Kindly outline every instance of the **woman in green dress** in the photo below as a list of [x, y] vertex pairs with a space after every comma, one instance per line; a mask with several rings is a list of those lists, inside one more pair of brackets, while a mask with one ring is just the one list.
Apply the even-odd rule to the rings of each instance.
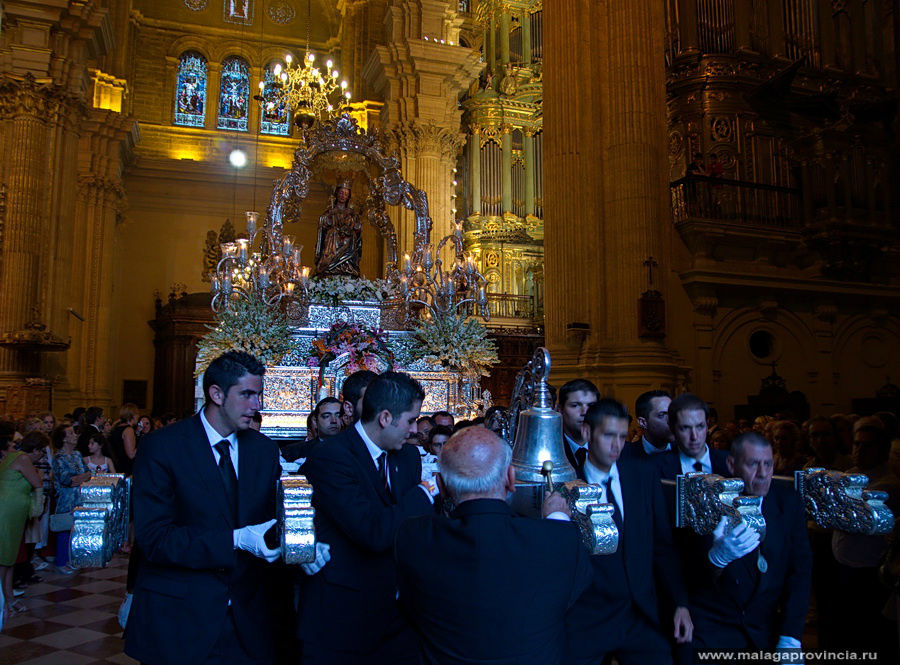
[[4, 455], [0, 461], [0, 575], [6, 607], [6, 617], [11, 616], [23, 610], [24, 606], [14, 600], [13, 589], [13, 569], [23, 536], [25, 525], [31, 511], [31, 495], [33, 488], [42, 487], [41, 478], [28, 454], [14, 450], [11, 438], [0, 439], [0, 454]]

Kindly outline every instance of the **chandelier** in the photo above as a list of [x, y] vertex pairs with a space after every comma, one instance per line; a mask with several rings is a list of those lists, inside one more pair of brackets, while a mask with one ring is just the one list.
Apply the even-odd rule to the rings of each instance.
[[273, 233], [269, 228], [258, 229], [258, 212], [247, 211], [247, 236], [220, 245], [222, 256], [215, 269], [209, 273], [212, 297], [212, 309], [217, 313], [232, 307], [237, 301], [258, 298], [270, 307], [277, 305], [283, 298], [306, 292], [309, 276], [309, 268], [301, 265], [302, 246], [296, 247], [292, 236]]
[[333, 67], [333, 61], [329, 59], [325, 62], [326, 71], [322, 72], [315, 64], [315, 56], [310, 49], [311, 0], [307, 0], [306, 33], [305, 55], [300, 63], [294, 64], [291, 54], [285, 56], [285, 67], [277, 64], [274, 69], [275, 78], [281, 83], [276, 83], [276, 93], [294, 114], [296, 124], [302, 129], [307, 129], [317, 121], [323, 121], [339, 115], [343, 109], [349, 104], [351, 97], [346, 79], [339, 81], [339, 71]]
[[[463, 238], [461, 224], [457, 223], [455, 232], [443, 238], [434, 251], [430, 243], [413, 261], [409, 254], [405, 254], [400, 276], [401, 293], [408, 308], [412, 306], [422, 309], [425, 318], [439, 319], [458, 313], [465, 315], [470, 303], [476, 307], [479, 315], [486, 321], [491, 318], [485, 289], [486, 279], [477, 268], [474, 257], [463, 250]], [[448, 242], [452, 244], [454, 259], [450, 270], [445, 270], [441, 253]]]
[[333, 67], [333, 63], [330, 59], [325, 62], [326, 71], [322, 72], [315, 64], [315, 55], [308, 50], [300, 64], [294, 64], [291, 54], [285, 56], [286, 67], [276, 64], [274, 74], [281, 82], [281, 89], [277, 92], [295, 115], [295, 122], [301, 127], [310, 125], [316, 120], [325, 120], [337, 115], [350, 102], [351, 96], [346, 79], [339, 81], [339, 71]]

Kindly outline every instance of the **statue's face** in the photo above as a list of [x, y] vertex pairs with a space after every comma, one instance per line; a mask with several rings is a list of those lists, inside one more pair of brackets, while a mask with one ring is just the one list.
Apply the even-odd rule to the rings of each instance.
[[336, 199], [338, 203], [344, 204], [349, 200], [351, 192], [348, 188], [344, 187], [339, 187], [336, 194]]

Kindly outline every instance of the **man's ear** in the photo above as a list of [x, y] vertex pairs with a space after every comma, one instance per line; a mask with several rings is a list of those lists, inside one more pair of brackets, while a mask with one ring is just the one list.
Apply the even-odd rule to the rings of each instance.
[[726, 459], [726, 467], [733, 478], [735, 476], [734, 467], [734, 460], [733, 455], [729, 454]]
[[214, 384], [210, 386], [208, 391], [209, 397], [212, 402], [218, 406], [222, 406], [226, 397], [226, 393], [218, 385]]
[[345, 416], [349, 417], [353, 415], [353, 404], [349, 401], [344, 401], [342, 404], [342, 412]]
[[585, 443], [589, 445], [591, 441], [591, 428], [587, 423], [583, 423], [581, 430], [582, 435], [582, 439]]
[[646, 418], [638, 416], [636, 420], [639, 425], [646, 431], [647, 429], [647, 422]]
[[516, 473], [514, 468], [512, 465], [508, 465], [506, 473], [506, 485], [505, 490], [507, 493], [511, 493], [515, 492], [516, 488], [515, 482], [516, 480]]
[[377, 419], [378, 423], [383, 429], [388, 427], [393, 421], [393, 417], [389, 410], [385, 409], [378, 413]]

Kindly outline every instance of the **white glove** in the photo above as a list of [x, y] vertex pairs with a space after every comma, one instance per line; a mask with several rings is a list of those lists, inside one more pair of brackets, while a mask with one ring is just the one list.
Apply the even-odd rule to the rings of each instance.
[[[795, 638], [785, 635], [780, 635], [776, 647], [776, 651], [787, 650], [801, 650], [801, 641]], [[802, 653], [798, 654], [790, 653], [791, 659], [784, 658], [782, 662], [787, 662], [803, 664]], [[787, 654], [782, 654], [786, 656]]]
[[276, 520], [272, 519], [264, 523], [254, 525], [250, 525], [234, 530], [233, 534], [234, 548], [244, 550], [255, 556], [263, 559], [270, 563], [276, 561], [281, 555], [281, 547], [270, 549], [266, 545], [264, 537], [266, 532], [275, 524]]
[[322, 542], [317, 542], [315, 550], [315, 560], [311, 563], [300, 564], [302, 570], [308, 575], [313, 575], [320, 571], [330, 560], [330, 545]]
[[722, 516], [713, 533], [714, 542], [708, 554], [710, 562], [717, 567], [721, 568], [753, 551], [759, 544], [760, 540], [759, 535], [755, 530], [751, 529], [743, 521], [733, 528], [729, 528], [728, 518]]

